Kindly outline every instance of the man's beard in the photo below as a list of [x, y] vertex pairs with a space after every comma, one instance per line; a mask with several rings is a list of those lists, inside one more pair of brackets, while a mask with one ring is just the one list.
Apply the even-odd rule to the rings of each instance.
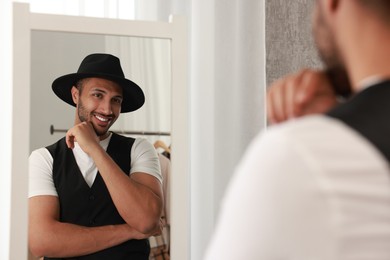
[[352, 88], [347, 72], [344, 67], [338, 67], [340, 68], [334, 67], [328, 67], [326, 70], [326, 74], [336, 94], [345, 98], [347, 98], [352, 95]]
[[318, 53], [322, 61], [325, 66], [325, 71], [332, 86], [336, 94], [340, 96], [347, 97], [352, 94], [352, 89], [347, 71], [344, 64], [336, 42], [332, 33], [327, 25], [322, 13], [321, 7], [317, 5], [317, 15], [315, 20], [315, 24], [313, 28], [313, 33]]
[[[88, 122], [90, 121], [89, 118], [90, 113], [86, 110], [82, 103], [81, 99], [79, 99], [78, 108], [78, 116], [80, 121], [83, 122]], [[93, 128], [97, 136], [102, 136], [106, 135], [107, 131], [101, 131], [97, 130], [93, 124], [91, 122], [91, 125]]]
[[325, 72], [332, 86], [335, 93], [340, 96], [347, 98], [352, 94], [352, 88], [348, 74], [343, 62], [341, 62], [339, 53], [336, 48], [336, 44], [334, 42], [333, 38], [329, 37], [328, 40], [328, 46], [332, 46], [330, 49], [333, 51], [326, 50], [319, 47], [317, 49], [320, 57], [322, 61], [325, 66]]

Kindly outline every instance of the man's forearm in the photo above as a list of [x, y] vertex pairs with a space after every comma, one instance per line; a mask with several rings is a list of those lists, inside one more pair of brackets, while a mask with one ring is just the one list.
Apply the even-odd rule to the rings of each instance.
[[86, 227], [65, 223], [57, 222], [53, 221], [52, 223], [43, 225], [33, 230], [30, 229], [29, 239], [30, 249], [33, 254], [37, 256], [60, 257], [69, 257], [80, 256], [97, 252], [117, 245], [131, 239], [138, 239], [145, 238], [145, 235], [141, 234], [137, 231], [126, 224], [118, 225], [112, 225], [97, 227]]

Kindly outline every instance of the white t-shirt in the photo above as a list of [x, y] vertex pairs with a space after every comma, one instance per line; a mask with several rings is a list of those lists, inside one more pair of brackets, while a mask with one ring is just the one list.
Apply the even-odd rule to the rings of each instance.
[[[39, 148], [31, 153], [29, 160], [29, 197], [41, 195], [49, 195], [58, 196], [57, 192], [55, 188], [52, 176], [53, 163], [53, 159], [49, 151], [45, 148]], [[152, 144], [143, 138], [136, 138], [131, 150], [131, 167], [130, 174], [134, 172], [143, 172], [152, 175], [162, 182], [159, 160], [155, 149]], [[80, 147], [76, 142], [73, 151], [77, 163], [81, 172], [89, 186], [91, 187], [97, 174], [97, 168], [91, 157], [88, 156]], [[108, 137], [100, 142], [100, 145], [106, 150], [112, 135]]]
[[390, 260], [390, 177], [389, 164], [374, 146], [352, 129], [340, 121], [321, 115], [317, 115], [295, 120], [270, 128], [253, 140], [237, 169], [226, 192], [215, 231], [205, 257], [206, 260], [235, 260], [239, 259], [280, 260], [341, 260], [345, 259], [374, 260]]

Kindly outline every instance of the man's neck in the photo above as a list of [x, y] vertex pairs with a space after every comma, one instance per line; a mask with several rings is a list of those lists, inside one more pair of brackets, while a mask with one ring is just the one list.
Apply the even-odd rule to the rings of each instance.
[[337, 12], [332, 19], [332, 27], [339, 54], [347, 70], [350, 82], [354, 92], [358, 92], [367, 86], [361, 82], [368, 78], [375, 77], [382, 79], [386, 79], [390, 78], [390, 51], [388, 46], [390, 46], [390, 32], [389, 25], [380, 17], [374, 11], [370, 11], [358, 1], [343, 1], [338, 14]]
[[111, 134], [112, 133], [108, 131], [104, 134], [99, 136], [99, 140], [102, 141], [109, 137]]

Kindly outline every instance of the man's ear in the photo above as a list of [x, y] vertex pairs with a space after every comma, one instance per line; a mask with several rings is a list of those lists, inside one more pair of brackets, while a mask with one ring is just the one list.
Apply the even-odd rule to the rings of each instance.
[[[328, 11], [333, 12], [337, 10], [339, 6], [340, 2], [340, 0], [325, 0], [325, 4], [324, 4]], [[319, 1], [323, 1], [324, 0], [319, 0]]]
[[77, 89], [74, 85], [71, 90], [72, 97], [73, 101], [76, 105], [78, 104], [79, 96], [79, 92], [78, 87]]
[[328, 20], [332, 20], [333, 15], [339, 10], [340, 6], [342, 0], [317, 0], [316, 3], [319, 6], [317, 6], [322, 14], [323, 17]]
[[330, 6], [332, 11], [333, 11], [337, 10], [338, 6], [339, 8], [340, 0], [330, 0], [331, 4]]

